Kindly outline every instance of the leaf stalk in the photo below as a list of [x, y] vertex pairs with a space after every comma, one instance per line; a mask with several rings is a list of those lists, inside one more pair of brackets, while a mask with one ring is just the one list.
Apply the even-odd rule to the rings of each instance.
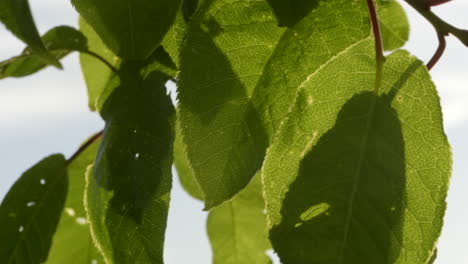
[[367, 4], [370, 16], [370, 20], [374, 37], [375, 42], [376, 64], [376, 78], [375, 89], [374, 91], [378, 94], [381, 85], [382, 77], [382, 73], [383, 65], [385, 60], [381, 32], [377, 12], [375, 6], [374, 0], [367, 0]]
[[81, 153], [85, 151], [88, 147], [102, 136], [103, 132], [103, 130], [100, 131], [96, 133], [92, 136], [84, 143], [80, 146], [76, 152], [67, 160], [67, 165], [71, 164]]

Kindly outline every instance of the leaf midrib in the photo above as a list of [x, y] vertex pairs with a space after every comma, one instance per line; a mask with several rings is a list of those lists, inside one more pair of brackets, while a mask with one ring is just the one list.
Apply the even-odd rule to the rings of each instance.
[[352, 179], [354, 179], [351, 193], [349, 201], [348, 210], [345, 219], [345, 225], [343, 237], [341, 244], [342, 244], [340, 251], [338, 255], [338, 263], [341, 264], [343, 263], [344, 251], [347, 245], [348, 236], [349, 232], [351, 219], [352, 219], [354, 203], [358, 189], [358, 184], [361, 177], [361, 173], [364, 161], [364, 158], [367, 148], [370, 131], [373, 124], [376, 102], [377, 102], [377, 95], [376, 91], [372, 91], [376, 96], [373, 96], [368, 110], [368, 118], [366, 121], [365, 133], [362, 140], [360, 146], [361, 144], [359, 155], [356, 172]]

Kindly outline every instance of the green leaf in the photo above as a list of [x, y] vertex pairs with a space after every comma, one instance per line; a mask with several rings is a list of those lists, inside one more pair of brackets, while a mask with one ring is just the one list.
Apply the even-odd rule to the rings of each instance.
[[428, 263], [428, 264], [432, 264], [436, 262], [435, 261], [437, 258], [437, 248], [436, 248], [433, 253], [431, 258]]
[[182, 44], [185, 31], [187, 26], [181, 11], [176, 14], [175, 22], [169, 30], [162, 42], [162, 45], [166, 51], [167, 51], [175, 65], [179, 68], [180, 64], [180, 51]]
[[259, 172], [252, 180], [245, 189], [240, 192], [231, 200], [211, 210], [208, 217], [207, 230], [213, 250], [213, 264], [264, 264], [271, 263], [270, 258], [265, 254], [267, 250], [271, 248], [268, 238], [264, 210], [265, 206], [261, 191], [262, 186]]
[[[206, 210], [230, 198], [245, 186], [262, 164], [265, 151], [271, 141], [276, 129], [292, 104], [297, 90], [310, 74], [316, 71], [343, 51], [369, 37], [371, 33], [367, 7], [364, 1], [354, 1], [336, 0], [303, 2], [292, 1], [289, 11], [279, 8], [289, 4], [272, 1], [205, 1], [190, 22], [181, 55], [181, 70], [179, 81], [180, 122], [189, 160], [206, 198]], [[299, 20], [291, 22], [290, 18], [302, 8], [307, 10]], [[287, 29], [278, 28], [277, 23], [292, 26]]]
[[[92, 111], [100, 111], [103, 104], [116, 86], [115, 82], [118, 78], [117, 74], [112, 71], [107, 65], [98, 60], [93, 56], [84, 53], [80, 55], [80, 62], [82, 71], [88, 91], [88, 102], [89, 106]], [[108, 49], [99, 37], [89, 25], [81, 18], [79, 19], [80, 29], [87, 38], [89, 42], [89, 50], [109, 62], [114, 68], [119, 69], [122, 62], [120, 58], [115, 55], [112, 51]], [[174, 63], [163, 47], [158, 47], [152, 55], [151, 66], [146, 67], [148, 71], [157, 70], [162, 72], [171, 77], [175, 77], [178, 72]]]
[[95, 159], [99, 141], [92, 144], [68, 165], [69, 184], [70, 186], [65, 204], [65, 209], [62, 213], [61, 219], [54, 237], [51, 249], [46, 264], [85, 264], [91, 264], [97, 261], [97, 263], [103, 263], [101, 255], [95, 246], [92, 240], [89, 224], [87, 220], [83, 202], [85, 187], [85, 178], [87, 167], [92, 165]]
[[[116, 74], [106, 65], [102, 62], [93, 57], [88, 54], [80, 53], [80, 60], [81, 68], [88, 92], [88, 103], [89, 107], [92, 111], [96, 111], [96, 105], [98, 97], [99, 97], [112, 78], [114, 78]], [[90, 51], [96, 53], [107, 61], [116, 68], [119, 68], [121, 61], [122, 60], [118, 57], [109, 49], [105, 45], [99, 37], [89, 25], [85, 21], [81, 16], [79, 22], [80, 31], [85, 35], [88, 40], [88, 47]]]
[[208, 209], [219, 204], [228, 199], [244, 188], [259, 168], [263, 159], [264, 149], [255, 147], [253, 139], [256, 135], [250, 135], [245, 119], [257, 119], [250, 102], [249, 97], [263, 68], [283, 30], [276, 27], [276, 22], [271, 10], [265, 1], [240, 1], [222, 0], [220, 1], [204, 1], [198, 10], [191, 18], [181, 53], [181, 70], [178, 83], [180, 108], [179, 115], [183, 138], [189, 159], [205, 197], [205, 208]]
[[140, 60], [148, 58], [158, 46], [174, 21], [177, 12], [180, 6], [180, 0], [160, 0], [156, 1], [148, 0], [102, 0], [98, 1], [94, 0], [72, 0], [72, 3], [80, 14], [96, 32], [101, 38], [108, 48], [120, 57], [129, 60]]
[[53, 236], [57, 227], [67, 194], [68, 182], [66, 167], [67, 166], [65, 158], [61, 155], [55, 154], [44, 159], [24, 173], [11, 188], [0, 206], [0, 258], [3, 263], [27, 264], [36, 263], [43, 263], [47, 258], [52, 241]]
[[433, 251], [442, 226], [448, 183], [451, 171], [451, 151], [443, 130], [439, 98], [425, 66], [405, 51], [397, 51], [387, 58], [383, 72], [382, 88], [376, 91], [374, 86], [375, 72], [374, 44], [371, 38], [347, 49], [307, 78], [299, 90], [293, 107], [281, 126], [273, 145], [269, 148], [262, 172], [272, 245], [284, 264], [295, 263], [427, 263]]
[[378, 3], [378, 10], [377, 10], [379, 19], [383, 43], [384, 49], [388, 51], [389, 50], [394, 50], [401, 47], [408, 41], [409, 35], [409, 24], [408, 19], [404, 10], [398, 2], [394, 0], [380, 0], [376, 3]]
[[49, 53], [41, 40], [32, 16], [28, 0], [0, 0], [0, 21], [5, 24], [6, 28], [10, 30], [13, 34], [24, 42], [46, 62], [59, 68], [63, 68], [58, 61], [53, 55]]
[[176, 135], [174, 143], [174, 165], [175, 167], [182, 186], [186, 192], [194, 198], [200, 200], [204, 200], [203, 194], [196, 179], [194, 175], [193, 170], [189, 162], [186, 151], [186, 147], [183, 142], [181, 138], [181, 133], [179, 124], [176, 121]]
[[106, 124], [94, 169], [88, 174], [85, 195], [85, 206], [91, 226], [92, 234], [103, 253], [106, 263], [162, 263], [164, 236], [169, 205], [171, 184], [171, 167], [173, 159], [172, 147], [174, 138], [173, 123], [174, 110], [170, 98], [166, 95], [165, 86], [168, 76], [156, 71], [148, 73], [142, 62], [128, 62], [121, 65], [119, 86], [115, 88], [103, 107], [102, 114]]
[[[48, 31], [42, 38], [42, 40], [52, 56], [59, 60], [61, 59], [73, 51], [87, 51], [87, 39], [83, 34], [73, 28], [66, 26], [59, 26]], [[47, 62], [42, 59], [42, 55], [36, 52], [28, 46], [20, 55], [0, 63], [0, 79], [8, 77], [21, 77], [33, 74], [43, 69], [49, 65]]]

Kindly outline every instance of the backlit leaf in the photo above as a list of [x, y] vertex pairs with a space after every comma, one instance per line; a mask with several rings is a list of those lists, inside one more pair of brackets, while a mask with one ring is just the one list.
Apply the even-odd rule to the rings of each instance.
[[260, 174], [257, 174], [248, 185], [245, 189], [240, 192], [231, 200], [211, 210], [208, 217], [207, 230], [213, 250], [213, 264], [264, 264], [271, 263], [270, 258], [266, 255], [266, 251], [271, 248], [268, 238], [268, 234], [266, 226], [266, 219], [264, 211], [265, 206], [261, 192], [262, 188]]
[[[92, 111], [100, 111], [103, 103], [107, 100], [107, 98], [112, 92], [116, 85], [113, 83], [114, 79], [118, 79], [117, 74], [112, 71], [109, 67], [94, 57], [83, 53], [80, 56], [80, 62], [82, 71], [88, 91], [89, 106]], [[100, 38], [88, 24], [80, 17], [79, 23], [80, 25], [80, 29], [89, 41], [89, 50], [99, 55], [111, 64], [114, 68], [119, 69], [122, 62], [123, 61], [109, 49], [105, 45]], [[176, 75], [177, 71], [174, 63], [166, 52], [163, 47], [159, 47], [152, 55], [153, 56], [151, 67], [147, 67], [147, 70], [158, 70], [172, 77]]]
[[72, 3], [80, 14], [95, 31], [111, 51], [123, 59], [134, 60], [140, 60], [145, 59], [150, 56], [155, 49], [159, 46], [164, 36], [173, 23], [177, 12], [180, 7], [181, 0], [160, 0], [156, 1], [148, 0], [72, 0]]
[[56, 230], [65, 201], [67, 193], [68, 183], [68, 179], [66, 169], [67, 164], [65, 159], [62, 155], [56, 154], [48, 157], [44, 159], [24, 173], [13, 185], [4, 199], [0, 207], [0, 259], [2, 263], [15, 264], [21, 264], [42, 263], [46, 261], [52, 241], [52, 238]]
[[271, 0], [245, 1], [219, 0], [220, 1], [204, 1], [189, 23], [181, 54], [181, 72], [179, 78], [180, 123], [187, 153], [195, 175], [206, 198], [205, 202], [206, 210], [229, 199], [245, 186], [260, 167], [266, 150], [276, 130], [293, 102], [297, 90], [310, 74], [317, 71], [340, 53], [369, 37], [371, 33], [368, 12], [365, 1], [355, 0], [301, 1], [284, 2]]
[[198, 181], [205, 196], [205, 207], [208, 209], [230, 198], [247, 185], [249, 181], [260, 167], [264, 152], [263, 148], [256, 148], [253, 137], [246, 124], [246, 119], [252, 119], [254, 123], [257, 118], [249, 99], [257, 80], [282, 33], [283, 29], [278, 28], [272, 12], [266, 1], [234, 1], [230, 0], [210, 1], [203, 2], [198, 10], [191, 18], [181, 53], [181, 71], [178, 83], [178, 96], [180, 104], [179, 118], [187, 153]]
[[307, 263], [403, 263], [426, 264], [431, 256], [440, 233], [446, 204], [445, 200], [451, 169], [451, 152], [444, 133], [438, 95], [424, 65], [406, 52], [398, 51], [389, 56], [384, 66], [382, 86], [379, 91], [375, 91], [375, 60], [373, 54], [373, 39], [367, 39], [347, 49], [307, 78], [298, 91], [294, 105], [281, 127], [273, 144], [269, 149], [262, 172], [264, 183], [271, 243], [284, 264]]
[[[83, 34], [73, 28], [66, 26], [60, 26], [54, 28], [49, 31], [42, 37], [42, 41], [49, 51], [58, 61], [73, 51], [87, 51], [87, 39]], [[21, 77], [33, 74], [41, 70], [49, 65], [47, 62], [42, 59], [42, 55], [41, 55], [28, 46], [20, 55], [0, 63], [0, 79], [8, 77]]]
[[[88, 54], [81, 53], [80, 56], [80, 65], [87, 88], [88, 94], [88, 102], [89, 108], [93, 111], [97, 111], [96, 107], [97, 99], [113, 77], [115, 77], [115, 73], [106, 65], [102, 62], [93, 57]], [[79, 22], [80, 31], [85, 35], [88, 40], [88, 47], [90, 51], [95, 53], [102, 57], [116, 68], [118, 68], [122, 60], [118, 57], [109, 49], [106, 46], [90, 26], [86, 23], [84, 19], [80, 17]]]
[[104, 134], [99, 149], [94, 169], [88, 174], [85, 195], [85, 206], [91, 226], [92, 233], [107, 262], [115, 264], [140, 263], [162, 263], [164, 237], [170, 197], [171, 183], [171, 169], [173, 157], [172, 147], [174, 138], [173, 125], [174, 110], [170, 98], [166, 94], [165, 86], [168, 76], [157, 71], [149, 72], [145, 70], [146, 63], [136, 62], [122, 63], [119, 73], [119, 83], [105, 103], [101, 113], [106, 123]]
[[95, 142], [83, 152], [68, 166], [69, 184], [69, 189], [63, 212], [56, 232], [54, 236], [51, 250], [46, 263], [49, 264], [104, 264], [101, 255], [95, 246], [92, 240], [89, 224], [87, 220], [83, 202], [84, 198], [85, 182], [87, 167], [92, 165], [95, 159], [99, 142]]
[[176, 137], [174, 143], [174, 165], [175, 167], [182, 186], [186, 192], [194, 198], [200, 200], [204, 200], [203, 194], [195, 177], [187, 156], [185, 146], [181, 138], [181, 132], [178, 123], [176, 125]]
[[408, 19], [404, 10], [398, 2], [394, 0], [378, 0], [377, 10], [379, 19], [383, 43], [384, 49], [387, 50], [394, 50], [403, 46], [407, 41], [409, 37], [409, 24]]
[[46, 62], [54, 65], [59, 68], [62, 67], [56, 58], [48, 52], [40, 37], [31, 13], [28, 0], [0, 0], [0, 22], [4, 23], [7, 29], [9, 29], [13, 34], [24, 42]]

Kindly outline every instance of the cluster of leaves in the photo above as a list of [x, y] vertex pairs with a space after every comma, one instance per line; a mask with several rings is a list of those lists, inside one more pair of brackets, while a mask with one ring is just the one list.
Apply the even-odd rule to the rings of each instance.
[[[89, 95], [89, 107], [105, 120], [105, 130], [89, 138], [69, 160], [58, 154], [46, 158], [24, 173], [12, 187], [0, 207], [0, 259], [2, 263], [163, 263], [164, 237], [172, 182], [171, 167], [174, 162], [184, 188], [195, 198], [205, 202], [205, 210], [210, 210], [207, 227], [215, 264], [272, 263], [265, 251], [274, 249], [284, 264], [315, 263], [431, 263], [435, 258], [435, 245], [441, 231], [451, 167], [451, 151], [443, 130], [439, 97], [425, 65], [407, 52], [399, 49], [408, 39], [409, 26], [403, 9], [396, 1], [380, 0], [376, 2], [384, 49], [390, 54], [379, 62], [379, 27], [371, 23], [373, 1], [357, 0], [134, 0], [71, 0], [80, 15], [80, 30], [60, 25], [40, 37], [34, 23], [27, 0], [0, 0], [0, 19], [11, 32], [29, 46], [19, 55], [0, 63], [0, 78], [28, 76], [50, 65], [61, 67], [59, 60], [74, 51], [80, 52], [80, 60]], [[430, 11], [428, 1], [407, 0], [433, 24], [440, 36], [451, 33], [467, 45], [468, 33], [442, 21]], [[167, 95], [165, 84], [171, 80], [177, 82], [178, 100], [176, 107]]]

